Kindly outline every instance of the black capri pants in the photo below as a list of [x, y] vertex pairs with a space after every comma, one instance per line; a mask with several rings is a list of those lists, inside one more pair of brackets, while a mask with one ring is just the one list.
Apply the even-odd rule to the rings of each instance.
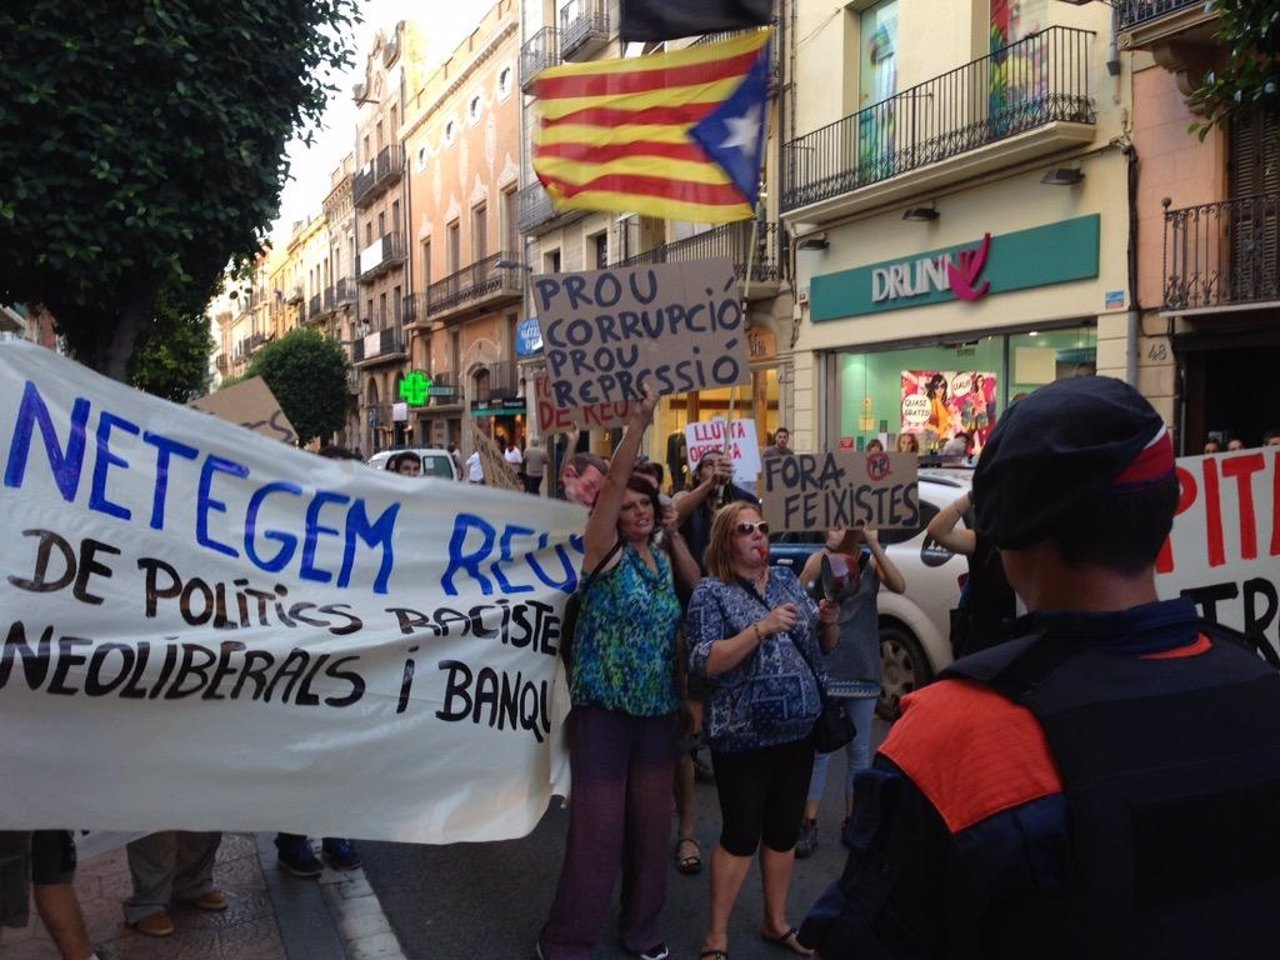
[[796, 846], [812, 771], [814, 754], [812, 742], [807, 739], [743, 752], [711, 752], [722, 818], [721, 846], [733, 856], [752, 857], [761, 841], [768, 849], [784, 853]]

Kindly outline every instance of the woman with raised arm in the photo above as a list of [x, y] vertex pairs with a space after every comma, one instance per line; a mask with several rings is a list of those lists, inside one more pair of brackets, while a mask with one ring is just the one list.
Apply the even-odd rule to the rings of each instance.
[[[678, 730], [677, 634], [681, 613], [669, 560], [651, 544], [658, 525], [652, 483], [632, 472], [642, 435], [650, 422], [658, 397], [646, 386], [590, 514], [585, 537], [584, 578], [589, 578], [572, 642], [573, 664], [570, 674], [571, 711], [568, 720], [572, 785], [569, 833], [555, 900], [537, 944], [542, 960], [589, 960], [608, 919], [613, 889], [620, 871], [625, 870], [620, 935], [626, 950], [643, 960], [665, 960], [669, 955], [658, 922], [665, 901], [671, 825], [671, 790]], [[674, 517], [669, 517], [668, 531], [674, 533]]]
[[835, 645], [837, 605], [824, 600], [816, 607], [790, 569], [768, 566], [768, 527], [755, 505], [737, 501], [721, 508], [714, 518], [706, 558], [707, 576], [694, 591], [686, 621], [691, 673], [705, 677], [711, 685], [706, 707], [707, 727], [722, 818], [721, 836], [712, 854], [710, 919], [700, 955], [701, 960], [728, 960], [728, 925], [739, 891], [759, 847], [764, 899], [760, 935], [764, 940], [801, 955], [809, 955], [786, 917], [786, 902], [794, 864], [794, 854], [814, 758], [813, 726], [822, 708], [820, 688], [821, 652]]

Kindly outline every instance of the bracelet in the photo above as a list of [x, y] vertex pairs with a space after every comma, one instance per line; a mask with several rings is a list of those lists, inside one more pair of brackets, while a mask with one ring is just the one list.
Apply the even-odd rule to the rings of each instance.
[[757, 645], [759, 645], [763, 642], [762, 633], [758, 622], [754, 622], [752, 625]]

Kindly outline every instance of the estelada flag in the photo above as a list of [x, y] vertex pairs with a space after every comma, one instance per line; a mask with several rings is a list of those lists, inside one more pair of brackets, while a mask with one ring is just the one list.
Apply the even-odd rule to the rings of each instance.
[[659, 41], [757, 26], [767, 26], [771, 21], [773, 0], [621, 0], [620, 38], [625, 41]]
[[673, 53], [564, 65], [540, 73], [534, 87], [542, 118], [534, 137], [533, 168], [558, 208], [633, 213], [676, 220], [715, 223], [751, 218], [758, 193], [765, 134], [770, 32], [767, 28], [714, 44], [698, 44]]

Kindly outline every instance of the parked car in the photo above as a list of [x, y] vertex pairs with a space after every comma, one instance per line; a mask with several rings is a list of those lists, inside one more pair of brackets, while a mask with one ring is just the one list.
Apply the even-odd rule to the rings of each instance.
[[[900, 595], [881, 589], [877, 599], [884, 680], [876, 712], [887, 720], [897, 719], [901, 697], [927, 683], [951, 661], [950, 630], [951, 610], [957, 606], [962, 585], [968, 574], [967, 561], [926, 536], [925, 529], [938, 511], [970, 489], [971, 470], [932, 468], [919, 470], [920, 526], [914, 529], [882, 529], [879, 540], [906, 580], [906, 591]], [[774, 533], [771, 537], [771, 563], [800, 572], [809, 556], [824, 544], [826, 531]]]
[[458, 481], [461, 477], [454, 460], [447, 450], [440, 448], [402, 448], [393, 450], [382, 451], [375, 454], [366, 461], [367, 465], [379, 469], [386, 469], [386, 462], [392, 456], [401, 452], [410, 452], [419, 456], [422, 461], [422, 475]]

